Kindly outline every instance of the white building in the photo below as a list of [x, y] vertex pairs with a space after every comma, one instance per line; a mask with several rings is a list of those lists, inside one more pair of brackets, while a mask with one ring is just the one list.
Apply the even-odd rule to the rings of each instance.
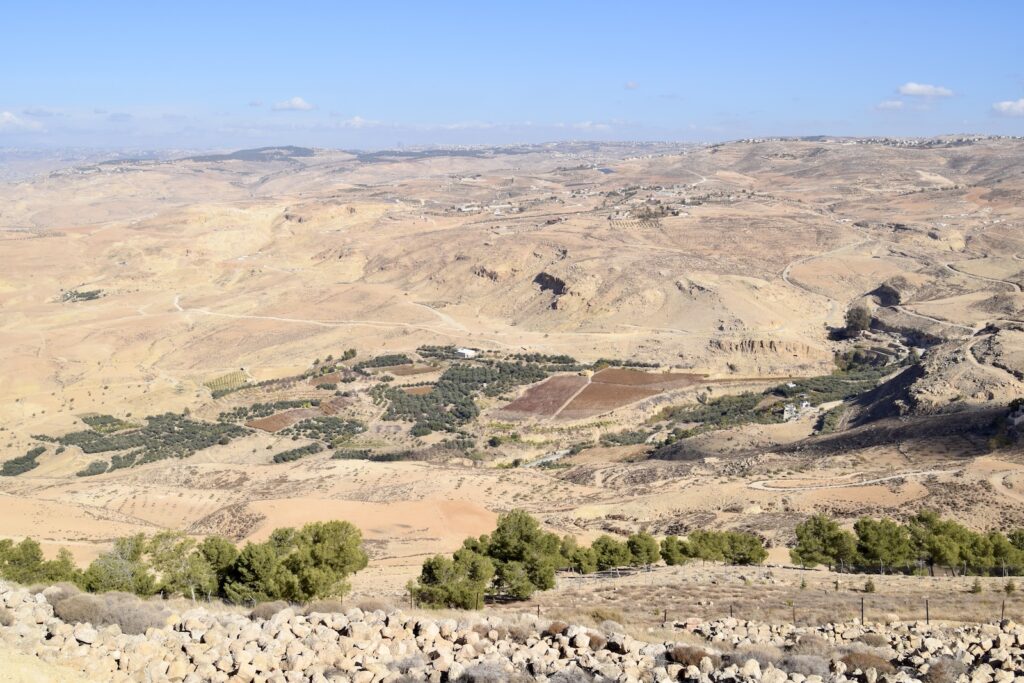
[[478, 353], [477, 351], [472, 349], [466, 348], [458, 348], [454, 351], [458, 356], [464, 359], [471, 359], [477, 357]]

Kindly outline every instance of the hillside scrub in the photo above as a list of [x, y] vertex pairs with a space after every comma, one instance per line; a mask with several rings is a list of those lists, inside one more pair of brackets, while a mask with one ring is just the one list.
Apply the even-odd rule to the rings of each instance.
[[623, 541], [606, 534], [596, 539], [589, 547], [580, 546], [573, 536], [559, 537], [555, 534], [543, 531], [538, 521], [522, 509], [500, 515], [495, 531], [491, 534], [465, 540], [462, 547], [449, 559], [439, 554], [425, 561], [420, 576], [407, 587], [412, 597], [424, 606], [470, 609], [480, 608], [486, 597], [507, 600], [526, 600], [538, 591], [554, 588], [556, 570], [570, 570], [583, 574], [630, 566], [636, 567], [649, 566], [664, 558], [668, 564], [679, 564], [694, 557], [738, 564], [758, 564], [768, 556], [760, 539], [750, 534], [732, 531], [693, 532], [689, 543], [672, 536], [660, 543], [647, 532], [637, 532]]
[[[347, 521], [314, 522], [299, 529], [281, 528], [275, 530], [268, 541], [259, 544], [249, 543], [240, 550], [226, 539], [212, 535], [200, 543], [180, 532], [164, 531], [150, 537], [141, 534], [117, 539], [111, 549], [98, 557], [83, 570], [76, 567], [69, 553], [62, 549], [55, 560], [46, 561], [37, 542], [30, 538], [14, 545], [10, 540], [0, 540], [0, 577], [25, 584], [66, 582], [91, 593], [128, 593], [140, 596], [161, 595], [165, 596], [180, 595], [191, 599], [220, 597], [234, 603], [247, 604], [277, 600], [300, 602], [321, 598], [343, 596], [348, 590], [348, 576], [366, 567], [368, 560], [359, 530]], [[101, 603], [83, 601], [82, 605], [99, 610]]]
[[860, 572], [914, 572], [926, 567], [933, 575], [936, 566], [945, 567], [953, 574], [1021, 574], [1024, 570], [1024, 529], [1015, 530], [1006, 535], [999, 531], [975, 532], [952, 520], [944, 519], [934, 512], [925, 510], [919, 513], [903, 524], [887, 518], [878, 519], [863, 517], [856, 522], [852, 532], [844, 529], [835, 521], [824, 515], [815, 515], [796, 526], [797, 543], [790, 551], [792, 562], [808, 567], [822, 565]]

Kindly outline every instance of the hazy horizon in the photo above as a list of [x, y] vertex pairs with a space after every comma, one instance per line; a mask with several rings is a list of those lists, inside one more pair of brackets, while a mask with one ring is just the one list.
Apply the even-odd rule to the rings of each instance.
[[710, 142], [756, 137], [827, 135], [924, 137], [968, 131], [973, 134], [1024, 135], [1024, 82], [1015, 32], [1024, 17], [1024, 7], [1003, 5], [998, 12], [967, 12], [961, 3], [867, 3], [835, 9], [797, 2], [771, 7], [746, 2], [718, 8], [649, 3], [625, 11], [611, 3], [551, 6], [522, 2], [514, 8], [393, 3], [351, 9], [322, 3], [221, 5], [177, 4], [173, 9], [112, 2], [98, 7], [51, 1], [6, 9], [7, 35], [0, 56], [11, 68], [0, 81], [0, 147], [32, 149], [75, 147], [122, 149], [231, 149], [286, 144], [332, 148], [377, 149], [403, 146], [492, 145], [572, 140]]

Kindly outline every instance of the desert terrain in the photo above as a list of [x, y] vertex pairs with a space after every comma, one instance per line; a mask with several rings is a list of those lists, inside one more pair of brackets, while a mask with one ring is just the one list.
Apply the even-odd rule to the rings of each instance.
[[[849, 521], [863, 514], [905, 517], [927, 506], [978, 529], [1024, 527], [1024, 452], [1002, 433], [1009, 403], [1024, 392], [1024, 140], [1002, 138], [941, 138], [926, 140], [786, 139], [706, 145], [573, 144], [374, 152], [277, 148], [167, 160], [125, 160], [67, 167], [0, 184], [0, 462], [40, 449], [32, 468], [0, 480], [0, 538], [36, 537], [50, 554], [65, 546], [84, 564], [122, 535], [168, 529], [262, 541], [276, 527], [341, 517], [358, 525], [367, 541], [371, 565], [353, 578], [356, 595], [400, 600], [424, 558], [492, 529], [497, 513], [526, 508], [552, 530], [590, 539], [603, 532], [683, 533], [698, 528], [742, 529], [762, 534], [781, 563], [796, 524], [819, 510]], [[466, 395], [476, 414], [432, 426], [394, 391], [425, 402], [470, 373], [517, 363], [522, 375], [482, 382]], [[700, 428], [684, 411], [746, 392], [766, 393], [757, 410], [794, 405], [788, 414]], [[878, 371], [854, 393], [786, 395], [785, 387], [836, 372], [837, 358], [871, 357]], [[133, 441], [148, 417], [181, 415], [178, 429], [210, 429], [210, 440], [170, 454], [157, 446], [171, 431]], [[871, 312], [870, 330], [843, 336], [846, 312], [860, 305]], [[308, 420], [328, 420], [355, 433], [310, 431]], [[821, 419], [836, 407], [837, 422], [825, 431]], [[126, 438], [122, 449], [96, 439]]]

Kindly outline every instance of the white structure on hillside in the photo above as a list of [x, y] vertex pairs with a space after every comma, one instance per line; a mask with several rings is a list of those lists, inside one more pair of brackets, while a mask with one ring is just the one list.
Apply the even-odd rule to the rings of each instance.
[[477, 357], [478, 353], [477, 351], [472, 349], [466, 348], [458, 348], [454, 351], [458, 356], [464, 359], [471, 359]]

